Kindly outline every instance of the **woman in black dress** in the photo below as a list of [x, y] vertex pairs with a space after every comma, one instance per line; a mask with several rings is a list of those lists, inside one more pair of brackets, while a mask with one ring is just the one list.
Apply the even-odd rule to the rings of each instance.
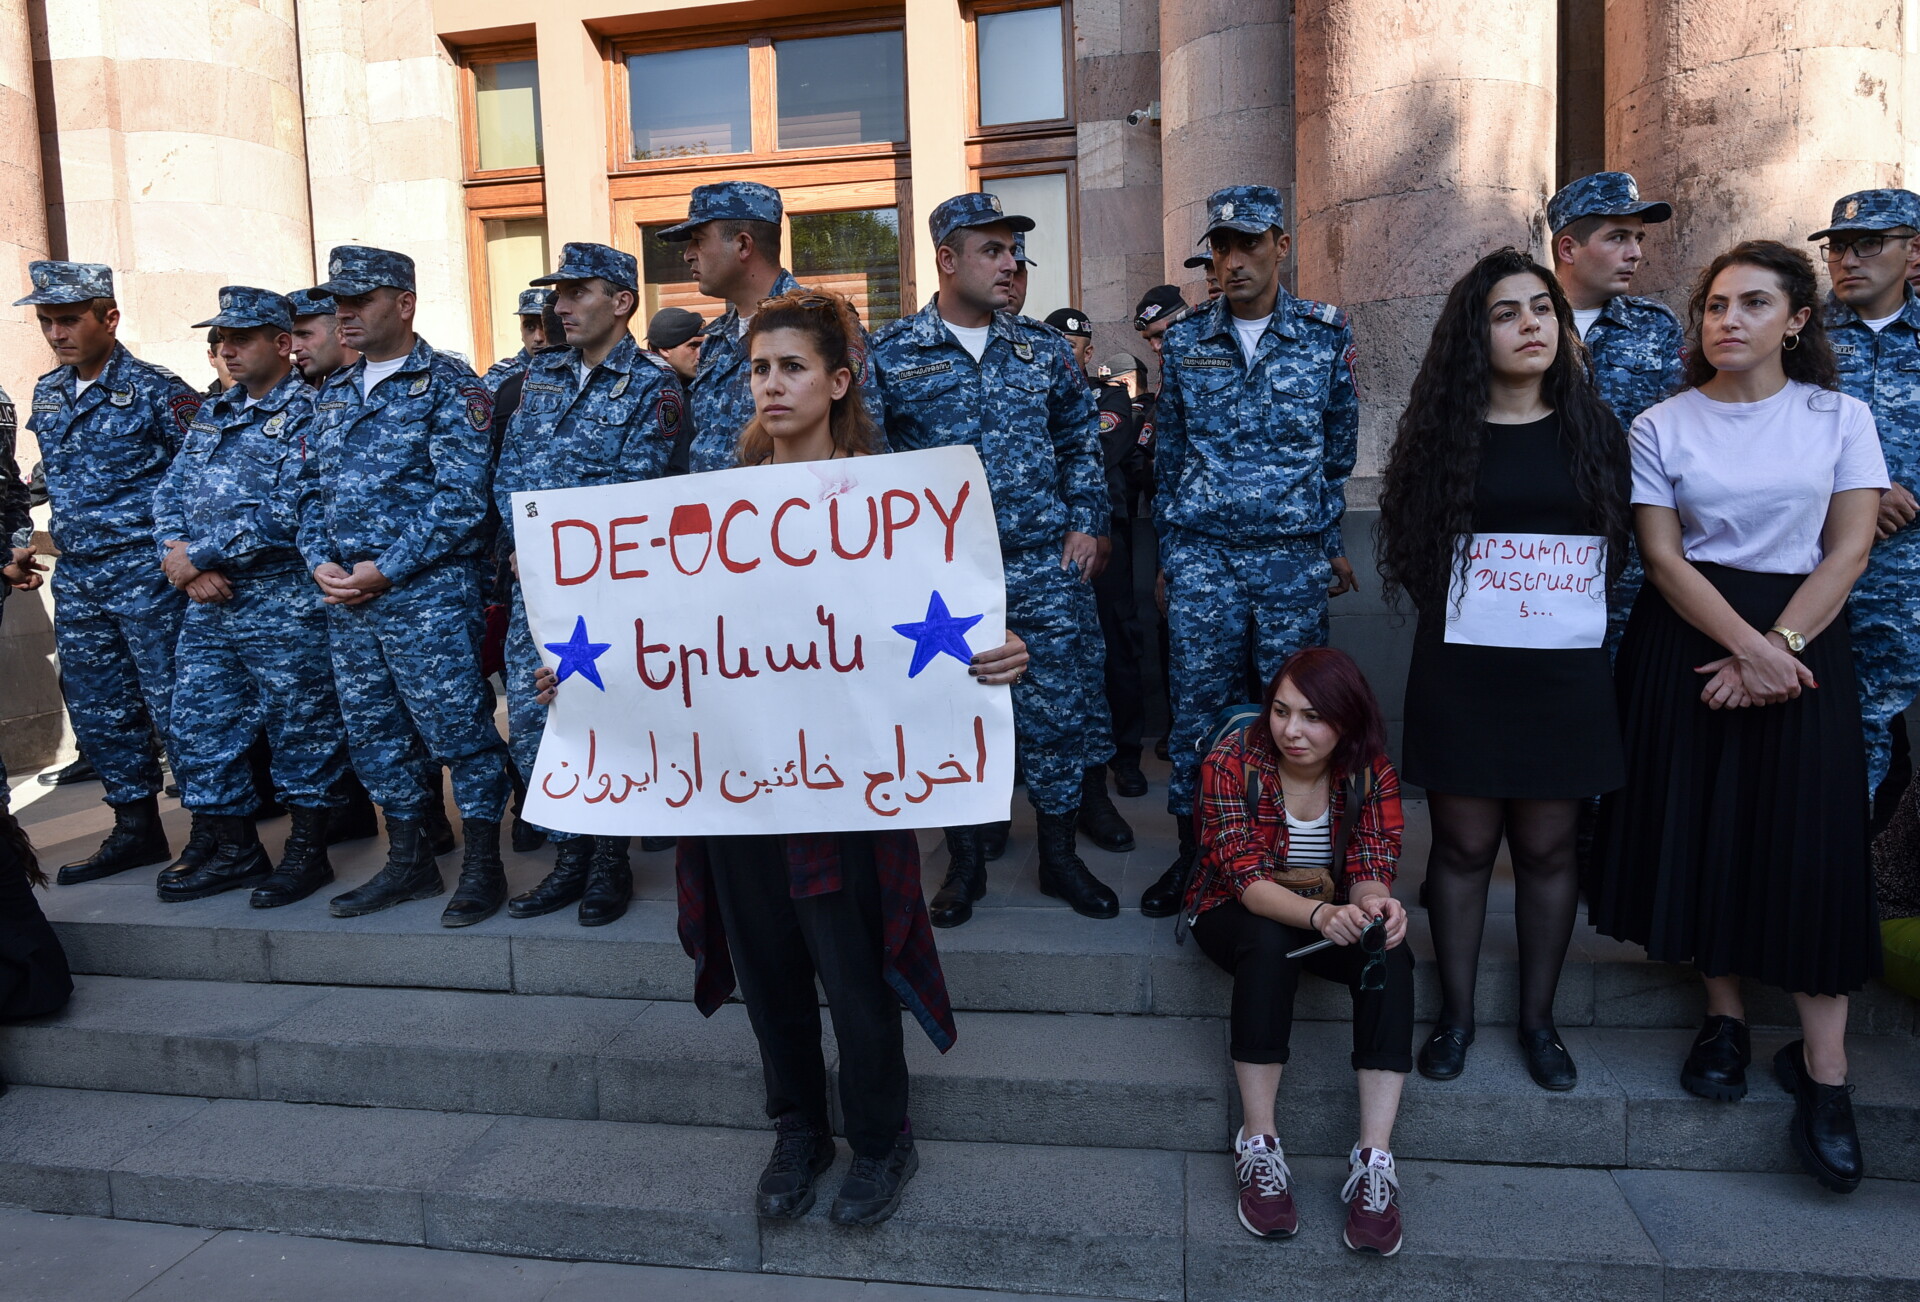
[[[1568, 303], [1548, 270], [1508, 247], [1480, 260], [1451, 290], [1411, 393], [1386, 470], [1379, 525], [1379, 566], [1390, 597], [1404, 590], [1420, 613], [1406, 691], [1402, 774], [1428, 792], [1432, 832], [1427, 899], [1442, 990], [1441, 1016], [1417, 1063], [1423, 1074], [1441, 1081], [1459, 1076], [1474, 1035], [1475, 979], [1492, 868], [1503, 834], [1513, 855], [1520, 968], [1519, 1036], [1533, 1080], [1547, 1090], [1572, 1089], [1578, 1073], [1553, 1024], [1554, 998], [1578, 903], [1574, 836], [1581, 801], [1621, 785], [1623, 762], [1604, 636], [1605, 592], [1624, 560], [1628, 531], [1629, 464], [1624, 434], [1594, 388]], [[1577, 603], [1502, 598], [1512, 574], [1538, 568], [1524, 561], [1542, 544], [1585, 564]], [[1494, 580], [1476, 560], [1497, 534], [1514, 559]]]

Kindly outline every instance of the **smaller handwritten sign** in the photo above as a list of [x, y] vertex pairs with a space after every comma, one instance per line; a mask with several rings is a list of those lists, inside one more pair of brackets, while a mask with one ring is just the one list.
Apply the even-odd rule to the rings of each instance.
[[1450, 587], [1444, 640], [1449, 643], [1551, 650], [1599, 648], [1604, 642], [1607, 621], [1606, 540], [1599, 536], [1481, 532], [1461, 541], [1467, 557], [1464, 572], [1456, 567]]

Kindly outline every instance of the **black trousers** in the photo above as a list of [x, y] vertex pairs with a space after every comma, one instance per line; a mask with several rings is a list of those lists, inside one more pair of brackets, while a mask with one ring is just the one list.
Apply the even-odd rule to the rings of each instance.
[[908, 1085], [899, 999], [884, 978], [884, 936], [871, 837], [860, 833], [842, 833], [842, 890], [799, 900], [790, 896], [784, 837], [775, 836], [709, 837], [706, 844], [719, 906], [738, 981], [761, 1052], [769, 1117], [776, 1121], [796, 1114], [824, 1133], [831, 1132], [816, 977], [826, 994], [839, 1055], [839, 1089], [845, 1136], [857, 1156], [886, 1157], [907, 1121]]
[[1099, 622], [1106, 651], [1104, 689], [1112, 720], [1112, 737], [1116, 755], [1138, 760], [1142, 750], [1142, 736], [1145, 717], [1145, 694], [1142, 667], [1146, 659], [1142, 628], [1138, 615], [1132, 520], [1110, 519], [1111, 554], [1107, 565], [1093, 584]]
[[1368, 957], [1359, 945], [1333, 946], [1297, 960], [1285, 957], [1289, 951], [1321, 939], [1317, 932], [1288, 926], [1256, 914], [1235, 900], [1207, 909], [1192, 926], [1192, 933], [1205, 954], [1234, 977], [1230, 1019], [1232, 1060], [1252, 1064], [1285, 1064], [1289, 1059], [1294, 1003], [1301, 970], [1350, 987], [1353, 1003], [1353, 1068], [1411, 1072], [1414, 1000], [1412, 956], [1405, 942], [1384, 954], [1384, 989], [1364, 992], [1359, 983]]

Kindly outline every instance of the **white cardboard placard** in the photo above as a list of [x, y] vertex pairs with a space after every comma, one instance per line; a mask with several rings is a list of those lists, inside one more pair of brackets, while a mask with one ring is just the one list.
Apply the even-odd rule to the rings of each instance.
[[965, 656], [1000, 645], [1005, 631], [1004, 573], [989, 490], [975, 449], [958, 447], [827, 462], [747, 468], [622, 485], [513, 494], [513, 525], [528, 622], [544, 662], [564, 675], [528, 785], [527, 818], [538, 825], [595, 835], [716, 835], [969, 825], [1008, 817], [1013, 771], [1013, 728], [1008, 688], [983, 686], [968, 673]]
[[1444, 638], [1449, 643], [1551, 650], [1597, 648], [1604, 644], [1607, 623], [1606, 540], [1599, 536], [1509, 533], [1477, 533], [1462, 542], [1468, 553], [1464, 574], [1456, 567], [1450, 585]]

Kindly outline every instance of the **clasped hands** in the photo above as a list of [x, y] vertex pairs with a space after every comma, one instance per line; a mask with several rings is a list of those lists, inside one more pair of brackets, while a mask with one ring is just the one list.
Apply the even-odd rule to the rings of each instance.
[[1700, 698], [1709, 708], [1718, 710], [1778, 704], [1798, 697], [1803, 689], [1818, 687], [1811, 671], [1785, 648], [1783, 639], [1770, 632], [1748, 655], [1729, 655], [1697, 667], [1695, 673], [1709, 676]]
[[1384, 891], [1372, 891], [1352, 899], [1345, 905], [1329, 904], [1319, 910], [1313, 920], [1313, 928], [1327, 940], [1341, 946], [1358, 943], [1365, 929], [1376, 919], [1383, 920], [1386, 930], [1386, 948], [1391, 949], [1402, 943], [1406, 934], [1407, 915], [1403, 905]]
[[383, 575], [374, 561], [364, 560], [355, 564], [350, 571], [335, 562], [325, 562], [313, 569], [313, 577], [322, 591], [324, 603], [352, 606], [370, 601], [393, 586], [392, 582]]
[[189, 599], [201, 604], [222, 603], [232, 599], [233, 590], [230, 582], [225, 575], [217, 571], [199, 569], [188, 558], [186, 540], [172, 539], [166, 543], [168, 550], [161, 563], [164, 575], [174, 587], [183, 591]]

